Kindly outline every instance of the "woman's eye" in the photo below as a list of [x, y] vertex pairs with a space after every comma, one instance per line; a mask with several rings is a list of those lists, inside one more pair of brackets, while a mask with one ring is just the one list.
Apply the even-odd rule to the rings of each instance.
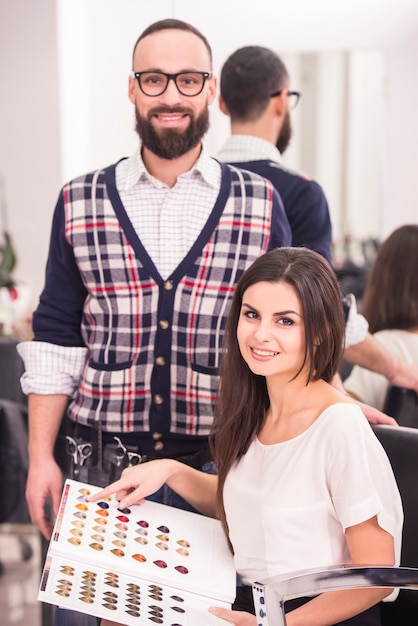
[[245, 311], [243, 316], [249, 319], [257, 319], [258, 315], [253, 311]]
[[281, 318], [278, 320], [279, 324], [286, 326], [291, 326], [295, 323], [294, 322], [292, 319], [288, 318]]

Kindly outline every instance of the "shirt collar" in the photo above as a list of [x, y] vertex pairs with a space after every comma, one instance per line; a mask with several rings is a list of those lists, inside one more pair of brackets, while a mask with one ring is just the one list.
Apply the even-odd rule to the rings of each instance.
[[[154, 177], [147, 171], [143, 161], [139, 147], [132, 156], [120, 162], [117, 167], [118, 189], [122, 191], [127, 191], [135, 185], [141, 180], [147, 180], [157, 187], [165, 187], [163, 183]], [[219, 186], [220, 174], [220, 170], [219, 163], [211, 157], [203, 144], [202, 149], [198, 159], [190, 170], [179, 176], [182, 180], [201, 177], [199, 178], [210, 186], [215, 187]]]
[[282, 158], [278, 149], [270, 142], [259, 137], [247, 135], [240, 135], [236, 134], [229, 137], [216, 156], [221, 162], [232, 163], [237, 163], [255, 160], [271, 160], [282, 164]]

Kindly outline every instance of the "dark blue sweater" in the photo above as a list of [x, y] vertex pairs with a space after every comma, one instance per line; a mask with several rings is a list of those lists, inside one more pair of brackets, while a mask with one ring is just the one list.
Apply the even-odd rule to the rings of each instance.
[[304, 177], [299, 173], [286, 169], [278, 163], [268, 159], [242, 162], [233, 162], [234, 166], [254, 172], [270, 180], [278, 191], [281, 197], [292, 230], [292, 246], [305, 246], [318, 252], [332, 264], [332, 229], [327, 200], [320, 185], [313, 180]]

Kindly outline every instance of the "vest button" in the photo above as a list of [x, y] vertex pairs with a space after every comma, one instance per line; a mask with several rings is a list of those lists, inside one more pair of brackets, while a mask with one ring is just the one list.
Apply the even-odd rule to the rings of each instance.
[[169, 322], [166, 320], [160, 320], [159, 325], [162, 330], [165, 330], [169, 328]]
[[155, 359], [155, 363], [159, 366], [164, 366], [165, 364], [165, 358], [163, 356], [159, 356]]
[[172, 290], [173, 288], [173, 282], [171, 280], [167, 280], [164, 284], [164, 289], [168, 291]]
[[154, 440], [158, 440], [162, 438], [162, 433], [158, 432], [154, 432], [152, 435], [152, 437]]
[[160, 394], [156, 394], [154, 397], [154, 400], [155, 404], [159, 405], [163, 404], [164, 400], [162, 396]]
[[154, 448], [155, 451], [159, 451], [163, 450], [164, 446], [164, 443], [161, 441], [159, 441], [155, 443]]

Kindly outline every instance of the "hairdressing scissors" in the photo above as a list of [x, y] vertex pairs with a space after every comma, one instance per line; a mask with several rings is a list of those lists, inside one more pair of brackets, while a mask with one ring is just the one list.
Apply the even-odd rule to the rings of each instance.
[[126, 457], [128, 460], [128, 466], [136, 465], [140, 464], [142, 459], [141, 460], [141, 455], [135, 452], [128, 451], [128, 450], [121, 441], [118, 437], [113, 437], [117, 444], [117, 447], [115, 453], [116, 454], [117, 466], [120, 467]]
[[117, 447], [115, 452], [116, 458], [116, 467], [120, 467], [123, 462], [123, 460], [127, 457], [128, 453], [128, 451], [119, 438], [115, 436], [116, 437], [113, 437], [117, 444]]
[[67, 442], [66, 449], [67, 453], [73, 458], [73, 463], [76, 467], [78, 465], [82, 466], [87, 459], [92, 455], [93, 447], [91, 443], [87, 442], [82, 443], [78, 444], [76, 440], [70, 436], [66, 436]]
[[128, 455], [129, 464], [130, 466], [134, 466], [140, 464], [142, 460], [142, 458], [140, 454], [133, 452], [129, 452], [128, 450], [127, 457]]

